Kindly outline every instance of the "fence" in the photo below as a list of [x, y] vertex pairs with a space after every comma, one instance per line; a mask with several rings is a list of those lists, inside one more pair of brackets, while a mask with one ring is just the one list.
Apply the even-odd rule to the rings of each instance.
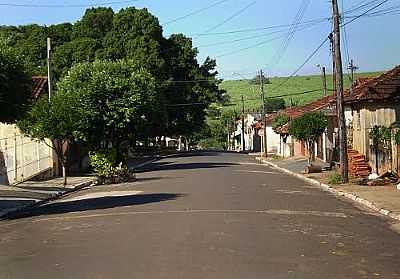
[[[46, 143], [35, 141], [20, 134], [17, 129], [14, 128], [14, 133], [10, 133], [11, 130], [7, 127], [7, 134], [3, 130], [1, 134], [5, 134], [9, 136], [0, 138], [0, 184], [6, 185], [10, 185], [22, 182], [39, 174], [53, 167], [52, 152], [51, 148]], [[1, 131], [4, 127], [0, 126]]]

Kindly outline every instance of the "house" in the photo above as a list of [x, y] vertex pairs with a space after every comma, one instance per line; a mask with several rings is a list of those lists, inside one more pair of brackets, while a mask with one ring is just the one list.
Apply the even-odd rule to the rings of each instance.
[[[260, 152], [264, 149], [263, 144], [264, 132], [263, 127], [262, 114], [247, 114], [244, 120], [244, 135], [245, 151], [252, 152]], [[271, 127], [267, 126], [267, 137], [268, 153], [277, 153], [279, 149], [280, 136], [273, 131]], [[242, 137], [243, 139], [242, 130], [242, 120], [238, 120], [236, 123], [236, 129], [232, 135], [234, 147], [234, 150], [241, 151], [242, 149]]]
[[363, 155], [370, 163], [372, 170], [381, 173], [389, 169], [399, 172], [400, 162], [398, 148], [394, 141], [392, 143], [392, 148], [387, 148], [379, 147], [379, 150], [375, 150], [370, 139], [370, 131], [375, 126], [384, 126], [388, 128], [392, 128], [394, 133], [397, 129], [397, 125], [400, 119], [400, 65], [393, 69], [375, 78], [365, 79], [359, 80], [357, 85], [353, 88], [351, 93], [346, 94], [344, 100], [347, 111], [351, 111], [349, 135], [349, 147]]
[[[328, 126], [326, 130], [315, 145], [314, 148], [314, 153], [316, 157], [325, 162], [331, 162], [337, 158], [335, 158], [337, 138], [337, 131], [336, 101], [334, 95], [329, 95], [302, 106], [292, 107], [282, 110], [277, 113], [267, 116], [267, 121], [268, 125], [267, 129], [271, 131], [269, 134], [267, 130], [267, 141], [268, 143], [270, 133], [279, 134], [279, 151], [275, 153], [283, 157], [300, 156], [307, 156], [309, 152], [305, 143], [297, 140], [289, 135], [288, 130], [288, 125], [283, 126], [280, 130], [276, 132], [272, 130], [272, 124], [275, 117], [279, 114], [284, 114], [293, 119], [300, 117], [307, 112], [313, 112], [322, 111], [328, 118]], [[275, 139], [272, 135], [271, 139]]]

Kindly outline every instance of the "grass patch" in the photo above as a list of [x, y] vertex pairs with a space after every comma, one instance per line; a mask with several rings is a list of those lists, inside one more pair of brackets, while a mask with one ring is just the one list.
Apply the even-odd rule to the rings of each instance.
[[336, 172], [332, 173], [328, 176], [328, 184], [334, 185], [338, 185], [342, 183], [342, 178], [340, 174]]
[[[312, 75], [310, 76], [298, 76], [292, 78], [281, 87], [273, 91], [271, 90], [282, 83], [287, 78], [281, 77], [270, 78], [271, 84], [265, 85], [265, 93], [267, 98], [294, 94], [305, 91], [316, 90], [320, 90], [306, 94], [284, 97], [285, 102], [287, 106], [290, 105], [291, 100], [298, 105], [302, 105], [313, 101], [323, 96], [321, 75]], [[241, 95], [244, 95], [245, 99], [245, 106], [247, 111], [252, 112], [260, 111], [261, 102], [260, 91], [260, 86], [255, 84], [250, 84], [249, 80], [236, 80], [232, 81], [225, 81], [221, 83], [220, 88], [226, 90], [231, 99], [232, 106], [223, 107], [223, 110], [234, 110], [241, 111]], [[374, 77], [383, 73], [381, 72], [374, 72], [370, 73], [360, 73], [355, 75], [356, 78], [363, 77]], [[327, 85], [328, 89], [333, 89], [332, 76], [327, 75]], [[345, 88], [349, 88], [350, 84], [350, 80], [348, 75], [344, 75], [344, 84]]]

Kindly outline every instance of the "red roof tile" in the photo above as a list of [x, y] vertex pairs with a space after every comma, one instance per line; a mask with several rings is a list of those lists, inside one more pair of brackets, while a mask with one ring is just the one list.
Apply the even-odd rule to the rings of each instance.
[[32, 94], [34, 98], [37, 98], [44, 93], [47, 89], [47, 77], [45, 76], [34, 76], [33, 78], [32, 76], [33, 83], [32, 90]]
[[326, 108], [330, 107], [335, 107], [335, 97], [334, 95], [330, 95], [325, 97], [324, 97], [317, 100], [313, 102], [306, 104], [302, 106], [288, 108], [280, 111], [277, 113], [272, 114], [267, 117], [267, 123], [271, 123], [275, 117], [275, 116], [279, 114], [283, 114], [288, 115], [291, 119], [297, 118], [301, 116], [306, 112], [310, 112], [319, 111]]
[[345, 103], [353, 103], [361, 101], [377, 100], [381, 100], [390, 98], [397, 95], [398, 96], [400, 92], [400, 66], [398, 66], [393, 69], [375, 78], [363, 79], [358, 85], [354, 87], [351, 94], [347, 93], [344, 99]]

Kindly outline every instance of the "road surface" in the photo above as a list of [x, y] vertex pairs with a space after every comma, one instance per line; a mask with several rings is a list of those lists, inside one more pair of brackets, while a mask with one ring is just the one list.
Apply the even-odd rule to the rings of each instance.
[[274, 279], [371, 278], [400, 278], [400, 235], [391, 230], [387, 220], [373, 215], [299, 180], [257, 163], [247, 155], [228, 153], [195, 153], [176, 156], [155, 162], [138, 173], [139, 182], [113, 186], [101, 186], [70, 195], [62, 200], [37, 209], [26, 217], [0, 222], [0, 278], [74, 278], [124, 278], [245, 279], [268, 278]]

